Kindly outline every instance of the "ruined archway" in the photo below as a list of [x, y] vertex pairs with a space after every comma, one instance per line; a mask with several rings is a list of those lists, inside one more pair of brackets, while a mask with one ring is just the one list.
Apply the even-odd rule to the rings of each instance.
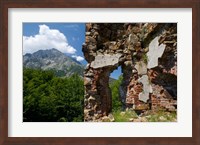
[[[170, 29], [171, 35], [176, 28], [176, 25], [170, 24], [159, 24], [145, 23], [129, 24], [117, 23], [119, 24], [111, 23], [88, 23], [86, 26], [86, 37], [85, 44], [83, 44], [83, 52], [88, 64], [85, 69], [84, 76], [85, 95], [84, 106], [84, 121], [101, 121], [102, 116], [106, 116], [112, 111], [112, 100], [111, 91], [109, 87], [109, 77], [111, 72], [119, 66], [122, 66], [123, 80], [120, 89], [121, 100], [124, 108], [130, 107], [136, 110], [146, 110], [153, 107], [150, 105], [158, 106], [161, 104], [155, 102], [161, 101], [156, 98], [166, 90], [160, 85], [158, 86], [152, 83], [155, 79], [157, 73], [163, 73], [160, 71], [169, 71], [173, 66], [167, 70], [159, 65], [158, 60], [167, 49], [168, 48], [173, 48], [176, 50], [175, 40], [172, 46], [164, 43], [166, 38], [165, 30]], [[174, 102], [169, 100], [173, 98], [168, 97], [168, 101], [172, 104], [163, 105], [165, 108], [167, 105], [172, 108]], [[160, 62], [166, 61], [165, 54], [164, 57]], [[175, 53], [169, 53], [174, 57]], [[174, 59], [175, 63], [178, 60]], [[174, 37], [170, 38], [174, 40]], [[160, 94], [156, 93], [160, 91]]]

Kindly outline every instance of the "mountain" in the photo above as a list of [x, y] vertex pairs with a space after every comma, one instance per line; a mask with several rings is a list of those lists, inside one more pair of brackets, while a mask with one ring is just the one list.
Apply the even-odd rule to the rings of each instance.
[[72, 74], [76, 73], [82, 76], [83, 76], [84, 66], [79, 63], [72, 58], [68, 56], [54, 48], [46, 50], [40, 50], [32, 54], [28, 53], [23, 56], [23, 66], [26, 68], [38, 69], [47, 70], [53, 70], [56, 74], [56, 75], [61, 77], [68, 76], [72, 75]]
[[83, 65], [81, 63], [74, 58], [70, 56], [66, 53], [63, 53], [68, 57], [69, 57], [75, 62], [81, 65]]
[[109, 84], [115, 83], [114, 82], [118, 79], [113, 78], [110, 77], [109, 80]]

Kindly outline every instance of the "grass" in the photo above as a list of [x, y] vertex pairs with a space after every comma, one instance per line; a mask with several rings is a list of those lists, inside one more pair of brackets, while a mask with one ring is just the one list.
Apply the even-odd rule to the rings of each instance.
[[168, 112], [163, 110], [159, 110], [155, 112], [153, 112], [151, 111], [146, 114], [145, 117], [147, 118], [148, 122], [175, 122], [177, 119], [177, 113], [175, 112]]
[[130, 122], [130, 119], [135, 118], [137, 118], [138, 117], [136, 113], [134, 111], [130, 110], [123, 112], [122, 112], [119, 110], [116, 111], [115, 112], [114, 110], [113, 115], [115, 119], [115, 122]]
[[[145, 120], [145, 122], [176, 122], [177, 118], [177, 113], [175, 112], [170, 112], [163, 110], [159, 110], [153, 111], [151, 110], [147, 111], [139, 116], [136, 114], [134, 110], [130, 110], [123, 112], [122, 112], [119, 110], [117, 110], [112, 113], [115, 119], [115, 122], [130, 122], [132, 119], [133, 123], [135, 118], [135, 120], [142, 119], [140, 120]], [[139, 122], [143, 122], [141, 121], [136, 121]]]

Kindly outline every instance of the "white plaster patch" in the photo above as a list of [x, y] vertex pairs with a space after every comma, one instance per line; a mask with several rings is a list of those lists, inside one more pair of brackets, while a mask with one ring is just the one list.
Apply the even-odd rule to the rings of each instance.
[[138, 61], [140, 62], [136, 62], [135, 68], [136, 68], [139, 75], [143, 75], [147, 73], [147, 65], [142, 61]]
[[149, 98], [149, 93], [152, 93], [152, 87], [149, 82], [148, 76], [147, 75], [143, 75], [142, 77], [138, 79], [138, 83], [139, 82], [143, 84], [143, 93], [142, 91], [139, 95], [139, 100], [140, 100], [146, 103]]
[[159, 45], [159, 41], [158, 43], [159, 37], [155, 37], [157, 38], [154, 38], [151, 42], [149, 46], [149, 52], [147, 53], [148, 59], [148, 61], [147, 68], [151, 69], [149, 68], [153, 68], [157, 66], [158, 66], [158, 58], [160, 58], [164, 52], [165, 48], [166, 45], [163, 44]]

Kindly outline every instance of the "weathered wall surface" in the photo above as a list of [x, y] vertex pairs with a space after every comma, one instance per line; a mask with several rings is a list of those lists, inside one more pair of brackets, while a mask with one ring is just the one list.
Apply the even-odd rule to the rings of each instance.
[[86, 39], [82, 49], [85, 59], [89, 62], [84, 73], [85, 96], [84, 105], [84, 121], [102, 121], [102, 117], [108, 116], [112, 109], [112, 100], [111, 91], [109, 87], [109, 77], [111, 72], [115, 70], [118, 66], [122, 67], [123, 80], [120, 88], [120, 97], [124, 108], [130, 107], [136, 110], [142, 110], [155, 109], [161, 107], [170, 110], [175, 110], [177, 94], [176, 90], [177, 82], [176, 77], [177, 79], [177, 47], [176, 24], [167, 24], [145, 23], [128, 24], [120, 23], [116, 24], [112, 23], [88, 23], [86, 26]]

